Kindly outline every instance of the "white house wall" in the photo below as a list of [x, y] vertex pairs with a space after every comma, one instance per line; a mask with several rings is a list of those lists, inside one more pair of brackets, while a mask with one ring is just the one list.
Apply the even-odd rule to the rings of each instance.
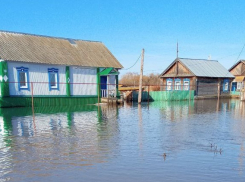
[[[71, 95], [97, 95], [97, 69], [95, 68], [85, 68], [81, 67], [71, 66], [70, 69], [70, 78], [71, 88], [70, 86], [71, 91]], [[76, 84], [76, 83], [80, 83], [81, 84]]]
[[[31, 89], [31, 83], [29, 84], [30, 90], [19, 90], [18, 85], [17, 71], [16, 68], [19, 67], [24, 67], [28, 68], [29, 72], [29, 82], [34, 82], [33, 83], [33, 94], [40, 96], [61, 95], [66, 96], [66, 66], [55, 65], [39, 64], [30, 63], [12, 62], [8, 62], [8, 68], [9, 86], [10, 94], [11, 96], [30, 95], [32, 94]], [[70, 83], [71, 95], [86, 96], [93, 95], [97, 95], [97, 68], [89, 68], [70, 66]], [[49, 90], [48, 68], [57, 68], [59, 73], [59, 90]], [[44, 82], [42, 83], [34, 83], [36, 82]]]
[[[18, 82], [17, 73], [16, 67], [25, 67], [29, 69], [29, 81], [33, 83], [33, 94], [36, 95], [66, 95], [66, 84], [60, 84], [62, 83], [66, 83], [65, 68], [65, 66], [53, 65], [38, 64], [28, 63], [12, 62], [8, 62], [8, 66], [9, 84], [10, 95], [12, 96], [17, 95], [30, 95], [32, 94], [31, 89], [31, 84], [28, 86], [30, 87], [30, 91], [26, 90], [20, 90], [19, 92], [18, 83], [12, 83], [14, 82]], [[48, 68], [57, 68], [59, 71], [59, 90], [49, 90]], [[44, 83], [35, 83], [36, 82], [46, 82]]]

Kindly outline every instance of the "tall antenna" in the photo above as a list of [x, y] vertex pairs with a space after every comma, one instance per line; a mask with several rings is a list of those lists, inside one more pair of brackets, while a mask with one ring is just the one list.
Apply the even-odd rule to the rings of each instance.
[[177, 42], [177, 59], [178, 57], [179, 50], [178, 47], [178, 40]]

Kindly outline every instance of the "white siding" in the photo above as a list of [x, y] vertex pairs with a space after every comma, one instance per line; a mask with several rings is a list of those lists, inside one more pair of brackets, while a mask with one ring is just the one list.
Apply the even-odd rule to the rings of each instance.
[[[20, 90], [19, 92], [18, 83], [10, 83], [13, 82], [18, 82], [17, 76], [17, 72], [16, 67], [25, 67], [29, 69], [29, 81], [32, 82], [46, 82], [44, 83], [33, 83], [33, 94], [36, 95], [66, 95], [66, 85], [66, 81], [65, 70], [65, 66], [54, 65], [38, 64], [30, 63], [12, 62], [8, 62], [8, 67], [9, 83], [10, 81], [9, 87], [10, 91], [10, 95], [30, 95], [32, 94], [31, 89], [31, 84], [29, 85], [30, 89], [30, 91], [26, 90]], [[49, 90], [48, 67], [49, 68], [55, 68], [59, 69], [59, 90], [53, 90], [49, 91]]]
[[87, 68], [71, 66], [70, 69], [70, 75], [71, 91], [71, 95], [97, 95], [97, 69], [95, 68]]

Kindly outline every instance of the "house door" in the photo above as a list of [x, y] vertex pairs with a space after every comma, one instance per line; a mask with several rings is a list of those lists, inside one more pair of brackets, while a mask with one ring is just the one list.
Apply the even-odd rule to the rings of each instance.
[[232, 91], [236, 91], [237, 87], [237, 82], [232, 82]]
[[107, 76], [102, 76], [100, 77], [101, 85], [101, 97], [107, 97]]

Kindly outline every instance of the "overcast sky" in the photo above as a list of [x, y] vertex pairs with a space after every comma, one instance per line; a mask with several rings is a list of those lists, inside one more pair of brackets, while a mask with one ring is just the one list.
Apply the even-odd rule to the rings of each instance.
[[[245, 49], [242, 53], [241, 51], [245, 43], [245, 0], [135, 0], [76, 0], [0, 0], [1, 13], [0, 18], [0, 29], [4, 30], [36, 34], [86, 40], [102, 41], [109, 49], [125, 68], [131, 67], [138, 58], [143, 47], [145, 50], [145, 75], [152, 72], [157, 73], [162, 72], [176, 57], [176, 43], [179, 42], [179, 57], [188, 58], [207, 59], [209, 55], [213, 59], [217, 60], [228, 69], [236, 62], [240, 53], [239, 59], [245, 59]], [[127, 72], [139, 72], [140, 68], [140, 60], [134, 67], [128, 70], [121, 70], [121, 76]]]

